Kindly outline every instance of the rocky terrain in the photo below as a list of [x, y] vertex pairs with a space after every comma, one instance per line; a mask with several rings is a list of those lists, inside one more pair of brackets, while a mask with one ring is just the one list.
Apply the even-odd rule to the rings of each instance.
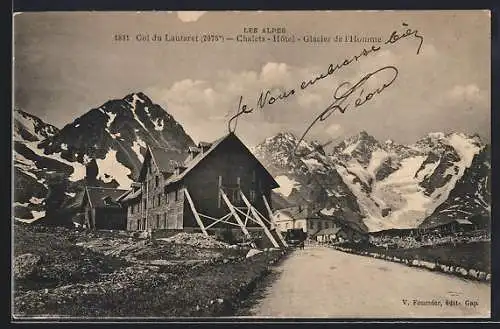
[[[134, 236], [133, 232], [108, 231], [90, 232], [71, 229], [23, 224], [14, 224], [14, 260], [13, 273], [14, 281], [13, 316], [18, 319], [29, 319], [34, 317], [55, 318], [154, 317], [168, 318], [172, 317], [223, 316], [232, 315], [254, 286], [286, 252], [279, 250], [266, 250], [249, 257], [246, 247], [231, 248], [210, 237], [184, 236], [174, 242], [152, 240]], [[194, 247], [201, 243], [205, 247]]]

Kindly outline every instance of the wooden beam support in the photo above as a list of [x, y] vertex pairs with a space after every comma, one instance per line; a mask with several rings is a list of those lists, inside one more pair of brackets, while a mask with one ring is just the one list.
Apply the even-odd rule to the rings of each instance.
[[205, 228], [203, 223], [196, 209], [188, 191], [186, 187], [185, 192], [186, 199], [187, 199], [194, 216], [198, 224], [201, 229], [203, 234], [208, 237], [208, 233]]
[[248, 213], [245, 213], [239, 209], [236, 208], [236, 212], [237, 211], [244, 216], [245, 216], [246, 221], [245, 222], [245, 227], [248, 220], [249, 220], [255, 223], [259, 224], [259, 222], [253, 218], [253, 217], [249, 215], [250, 211], [248, 208]]
[[251, 239], [251, 236], [249, 232], [235, 209], [235, 208], [230, 201], [222, 189], [220, 189], [220, 191], [222, 198], [228, 207], [234, 217], [241, 228], [245, 236], [249, 239]]
[[264, 203], [268, 212], [271, 222], [280, 240], [286, 248], [288, 245], [280, 232], [276, 223], [274, 215], [266, 198], [265, 195], [262, 195]]
[[[216, 224], [220, 222], [224, 222], [227, 223], [226, 219], [230, 217], [231, 215], [231, 213], [225, 215], [219, 219], [215, 219], [212, 217], [206, 215], [200, 214], [203, 218], [204, 217], [214, 220], [215, 221], [207, 226], [206, 225], [206, 229], [208, 229], [215, 225]], [[235, 224], [231, 223], [229, 224], [233, 224], [233, 225]]]
[[253, 216], [257, 221], [263, 229], [265, 233], [268, 237], [274, 246], [275, 248], [279, 248], [280, 246], [271, 233], [265, 224], [259, 216], [256, 210], [251, 204], [246, 197], [242, 191], [240, 189], [240, 194], [244, 202], [250, 210]]

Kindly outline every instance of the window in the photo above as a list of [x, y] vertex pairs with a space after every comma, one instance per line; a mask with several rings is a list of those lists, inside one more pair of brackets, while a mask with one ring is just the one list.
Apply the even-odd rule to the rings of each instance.
[[136, 205], [132, 204], [129, 208], [130, 210], [130, 214], [133, 214], [134, 212], [134, 206]]
[[236, 203], [240, 201], [241, 199], [238, 187], [230, 190], [229, 198], [230, 198], [232, 202]]
[[160, 226], [160, 214], [157, 214], [156, 217], [156, 228], [159, 228]]
[[161, 194], [158, 194], [157, 197], [157, 206], [160, 206], [161, 202]]
[[168, 204], [169, 200], [169, 196], [168, 192], [166, 192], [164, 193], [165, 197], [165, 203]]
[[147, 206], [146, 199], [144, 199], [143, 204], [143, 210], [145, 210]]
[[155, 187], [158, 187], [159, 185], [159, 176], [155, 176]]
[[256, 194], [254, 190], [250, 190], [250, 201], [253, 202], [256, 200]]
[[327, 230], [329, 228], [329, 224], [326, 222], [325, 221], [324, 226]]
[[164, 220], [164, 228], [168, 228], [167, 223], [167, 213], [165, 213], [163, 214]]

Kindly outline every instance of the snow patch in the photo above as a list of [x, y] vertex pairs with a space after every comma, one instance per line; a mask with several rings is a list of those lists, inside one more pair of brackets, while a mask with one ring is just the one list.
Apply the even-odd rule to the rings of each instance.
[[336, 208], [332, 208], [326, 209], [328, 208], [325, 208], [321, 209], [320, 213], [326, 216], [333, 216], [336, 210]]
[[147, 144], [138, 137], [137, 138], [133, 143], [132, 148], [133, 150], [136, 154], [141, 163], [144, 161], [144, 158], [140, 151], [140, 148], [141, 146], [145, 148]]
[[342, 152], [344, 154], [346, 154], [351, 155], [354, 150], [356, 149], [360, 142], [359, 139], [357, 142], [350, 145], [345, 148]]
[[42, 149], [39, 149], [37, 146], [38, 142], [30, 142], [25, 145], [39, 156], [53, 159], [68, 165], [73, 168], [73, 173], [70, 175], [69, 180], [74, 182], [80, 180], [84, 178], [86, 174], [86, 168], [83, 164], [76, 162], [70, 162], [66, 160], [61, 157], [61, 152], [55, 153], [48, 155], [44, 154]]
[[109, 117], [108, 121], [107, 122], [107, 126], [109, 129], [111, 125], [115, 118], [116, 118], [117, 114], [113, 113], [109, 112], [111, 113], [107, 113]]
[[68, 145], [64, 143], [62, 143], [60, 147], [61, 147], [62, 150], [66, 150], [67, 152], [68, 148]]
[[373, 176], [374, 176], [376, 172], [383, 162], [389, 156], [387, 152], [383, 150], [378, 149], [371, 153], [372, 154], [369, 165], [368, 164], [367, 171]]
[[[132, 102], [130, 103], [131, 105], [131, 110], [135, 120], [147, 131], [146, 127], [144, 125], [137, 115], [136, 110], [136, 102], [138, 101], [142, 103], [144, 103], [145, 102], [141, 99], [135, 94], [134, 93]], [[140, 130], [135, 129], [136, 132]]]
[[314, 170], [319, 170], [324, 168], [323, 164], [320, 163], [317, 159], [313, 158], [308, 158], [310, 159], [303, 159], [302, 162], [307, 166], [309, 170], [313, 171]]
[[294, 187], [295, 188], [296, 188], [300, 186], [300, 185], [301, 184], [294, 180], [289, 178], [288, 176], [282, 175], [283, 176], [278, 176], [275, 178], [276, 182], [280, 185], [280, 187], [275, 189], [275, 190], [283, 195], [288, 197], [291, 193]]
[[432, 132], [428, 134], [428, 136], [434, 139], [443, 139], [445, 138], [445, 134], [442, 132]]
[[40, 204], [42, 203], [44, 199], [42, 198], [31, 197], [29, 201], [31, 202], [29, 203], [36, 204]]
[[155, 127], [155, 130], [160, 131], [162, 131], [164, 128], [164, 120], [162, 118], [158, 118], [157, 120], [152, 121]]
[[113, 178], [118, 182], [120, 188], [129, 188], [132, 182], [132, 180], [127, 176], [131, 174], [130, 168], [129, 169], [119, 162], [116, 157], [117, 151], [115, 150], [109, 150], [104, 159], [96, 159], [97, 164], [99, 169], [99, 173], [97, 177], [106, 183], [112, 182]]
[[437, 162], [433, 162], [425, 164], [424, 168], [419, 171], [416, 175], [416, 179], [420, 182], [421, 182], [427, 177], [431, 176], [432, 174], [439, 165], [440, 161], [435, 161]]
[[46, 212], [44, 211], [38, 211], [32, 210], [31, 212], [33, 217], [33, 221], [34, 221], [45, 216]]

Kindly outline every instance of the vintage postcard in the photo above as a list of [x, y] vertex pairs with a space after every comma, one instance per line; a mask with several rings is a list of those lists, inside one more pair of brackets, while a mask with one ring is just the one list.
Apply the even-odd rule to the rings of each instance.
[[13, 238], [12, 313], [14, 319], [149, 319], [166, 320], [186, 318], [307, 318], [338, 319], [490, 318], [491, 304], [490, 11], [353, 11], [27, 12], [14, 14], [13, 183], [12, 222]]

